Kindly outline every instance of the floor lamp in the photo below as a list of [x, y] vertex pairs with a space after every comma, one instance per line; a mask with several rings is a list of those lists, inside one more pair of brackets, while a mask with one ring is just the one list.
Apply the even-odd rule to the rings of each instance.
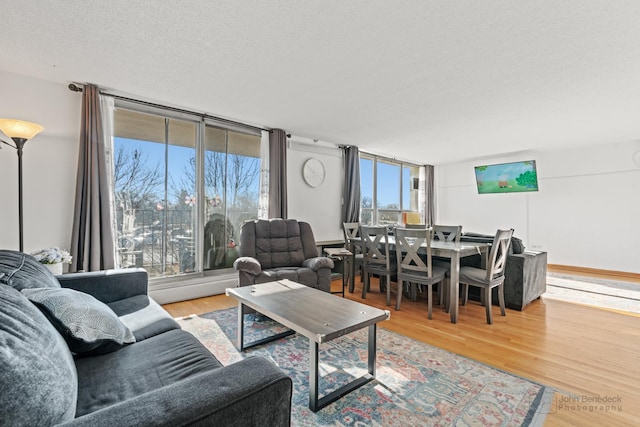
[[13, 119], [0, 119], [0, 130], [14, 142], [14, 146], [3, 140], [1, 142], [17, 150], [18, 159], [18, 197], [19, 219], [19, 250], [23, 253], [23, 205], [22, 182], [22, 158], [23, 148], [26, 142], [41, 132], [44, 128], [40, 125], [34, 123]]

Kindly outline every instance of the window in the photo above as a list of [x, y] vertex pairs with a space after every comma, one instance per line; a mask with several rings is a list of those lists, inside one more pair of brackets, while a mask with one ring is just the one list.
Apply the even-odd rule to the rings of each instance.
[[205, 270], [231, 268], [238, 255], [237, 246], [240, 228], [244, 221], [258, 218], [258, 213], [260, 162], [260, 137], [227, 130], [207, 125], [205, 131], [204, 176], [205, 212], [203, 264]]
[[419, 202], [420, 166], [400, 162], [368, 154], [361, 154], [360, 162], [361, 184], [361, 216], [360, 221], [365, 224], [394, 225], [403, 223], [403, 213], [410, 212], [420, 216], [422, 222], [423, 215]]
[[120, 267], [144, 266], [152, 278], [230, 268], [238, 255], [237, 236], [242, 221], [258, 217], [258, 195], [260, 176], [260, 134], [231, 129], [209, 122], [203, 122], [201, 118], [147, 107], [139, 107], [117, 102], [114, 114], [114, 197], [116, 208], [116, 236], [117, 260]]
[[361, 154], [360, 161], [361, 187], [361, 207], [360, 222], [364, 224], [374, 224], [374, 190], [373, 181], [374, 171], [373, 167], [374, 163], [373, 159], [365, 157]]

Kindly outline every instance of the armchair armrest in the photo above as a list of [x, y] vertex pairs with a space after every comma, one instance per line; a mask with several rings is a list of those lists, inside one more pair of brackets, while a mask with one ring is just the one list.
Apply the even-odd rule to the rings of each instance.
[[315, 257], [313, 258], [309, 258], [303, 261], [302, 266], [309, 268], [315, 271], [317, 271], [322, 268], [326, 268], [333, 269], [334, 263], [332, 259], [327, 257]]
[[74, 273], [57, 276], [56, 277], [63, 288], [69, 288], [89, 294], [102, 302], [107, 303], [124, 299], [138, 295], [147, 295], [148, 287], [148, 275], [145, 269], [139, 268], [132, 269], [104, 270], [102, 271]]
[[234, 262], [233, 267], [237, 270], [246, 272], [251, 274], [255, 276], [259, 275], [262, 271], [261, 265], [257, 259], [250, 257], [238, 257]]
[[164, 426], [168, 427], [192, 425], [249, 426], [290, 426], [292, 380], [266, 358], [252, 357], [234, 364], [198, 375], [75, 419], [63, 426], [111, 427], [116, 426]]

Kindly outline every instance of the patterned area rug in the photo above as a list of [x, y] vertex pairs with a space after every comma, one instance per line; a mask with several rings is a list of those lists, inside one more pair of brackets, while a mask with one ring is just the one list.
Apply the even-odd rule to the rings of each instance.
[[[314, 414], [308, 407], [308, 339], [297, 334], [239, 353], [234, 346], [237, 330], [237, 308], [233, 308], [200, 315], [177, 319], [181, 326], [192, 333], [226, 366], [245, 357], [261, 356], [271, 359], [293, 379], [292, 426], [399, 426], [499, 426], [542, 425], [553, 396], [553, 389], [378, 327], [377, 371], [375, 379]], [[320, 372], [319, 389], [322, 396], [354, 378], [364, 375], [367, 370], [367, 334], [365, 329], [320, 345]], [[262, 314], [247, 315], [245, 323], [245, 343], [287, 330]]]

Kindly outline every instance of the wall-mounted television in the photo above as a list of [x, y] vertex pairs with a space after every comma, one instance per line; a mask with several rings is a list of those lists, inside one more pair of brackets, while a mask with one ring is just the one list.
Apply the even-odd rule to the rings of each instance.
[[479, 194], [494, 193], [527, 192], [538, 191], [538, 184], [536, 166], [535, 160], [524, 161], [498, 164], [475, 166], [476, 183]]

